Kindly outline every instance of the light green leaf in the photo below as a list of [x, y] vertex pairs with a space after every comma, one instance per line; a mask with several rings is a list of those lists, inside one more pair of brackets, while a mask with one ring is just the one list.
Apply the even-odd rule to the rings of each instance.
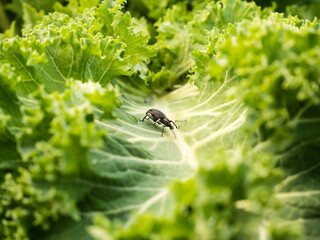
[[[68, 14], [55, 12], [46, 16], [33, 28], [25, 29], [20, 37], [9, 38], [2, 36], [0, 47], [0, 155], [0, 185], [0, 233], [11, 239], [124, 239], [263, 239], [317, 239], [319, 233], [312, 228], [317, 222], [319, 142], [319, 21], [307, 22], [294, 17], [285, 18], [279, 14], [262, 13], [256, 5], [238, 0], [194, 2], [190, 6], [185, 1], [165, 10], [173, 2], [165, 2], [148, 17], [159, 14], [164, 17], [156, 23], [158, 34], [151, 46], [145, 20], [133, 20], [130, 13], [124, 13], [124, 0], [104, 1], [96, 7], [85, 9], [86, 1], [74, 1], [66, 7], [54, 5]], [[158, 109], [177, 124], [178, 128], [161, 126], [148, 119], [141, 122], [148, 109]], [[151, 1], [149, 6], [160, 6]]]
[[29, 27], [31, 26], [35, 26], [41, 20], [44, 15], [44, 11], [42, 10], [41, 10], [38, 12], [32, 7], [28, 4], [24, 2], [22, 3], [23, 9], [23, 20], [25, 24]]

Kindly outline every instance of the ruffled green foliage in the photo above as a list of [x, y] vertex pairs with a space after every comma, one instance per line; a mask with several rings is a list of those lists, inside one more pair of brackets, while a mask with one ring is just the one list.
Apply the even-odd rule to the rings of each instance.
[[276, 11], [294, 15], [298, 15], [299, 17], [307, 19], [312, 20], [316, 17], [319, 18], [319, 13], [320, 1], [318, 0], [291, 0], [285, 1], [277, 0], [270, 2], [272, 1], [255, 0], [255, 1], [259, 6], [266, 7], [273, 5]]
[[[125, 7], [125, 0], [85, 1], [71, 1], [67, 4], [20, 0], [13, 3], [18, 3], [26, 26], [20, 36], [14, 36], [14, 24], [0, 39], [0, 239], [209, 239], [225, 240], [238, 239], [318, 239], [320, 234], [318, 230], [319, 160], [319, 121], [320, 29], [318, 20], [310, 22], [295, 17], [272, 13], [271, 9], [261, 9], [251, 2], [237, 0], [201, 1], [132, 1]], [[176, 124], [175, 136], [167, 127], [162, 138], [161, 127], [153, 126], [151, 121], [138, 122], [149, 108], [161, 109], [171, 120], [187, 120]]]
[[[190, 146], [199, 165], [195, 178], [175, 184], [169, 189], [173, 203], [164, 214], [151, 215], [148, 213], [137, 216], [123, 228], [112, 224], [98, 216], [94, 219], [97, 226], [91, 228], [91, 232], [98, 240], [110, 235], [118, 239], [219, 239], [301, 239], [304, 233], [307, 239], [316, 239], [318, 235], [313, 226], [320, 221], [312, 218], [311, 209], [317, 194], [316, 179], [320, 153], [318, 149], [320, 130], [318, 126], [319, 113], [319, 62], [319, 23], [304, 21], [292, 17], [287, 20], [277, 13], [252, 21], [242, 21], [226, 28], [216, 27], [208, 34], [208, 44], [202, 49], [195, 49], [191, 55], [195, 62], [191, 78], [200, 90], [200, 95], [190, 98], [197, 102], [195, 107], [185, 104], [183, 96], [173, 107], [183, 103], [185, 111], [180, 109], [179, 116], [187, 117], [189, 129], [198, 123], [204, 130], [183, 130], [186, 143]], [[219, 114], [213, 104], [223, 98], [223, 104], [217, 102], [218, 109], [232, 111], [238, 116], [238, 120], [245, 114], [245, 123], [234, 127], [237, 121], [231, 120], [231, 124], [226, 123], [222, 129], [218, 128], [220, 121]], [[209, 136], [204, 133], [213, 125], [215, 129]], [[189, 91], [185, 89], [169, 95], [173, 95]], [[230, 136], [226, 140], [221, 135]], [[230, 114], [224, 121], [231, 118]]]
[[[95, 105], [102, 110], [100, 115], [110, 118], [114, 109], [118, 103], [116, 91], [112, 88], [104, 89], [97, 85], [84, 84], [79, 82], [70, 82], [63, 93], [47, 93], [42, 87], [34, 92], [32, 96], [27, 99], [14, 97], [7, 100], [16, 101], [20, 106], [20, 112], [18, 108], [2, 108], [8, 118], [4, 136], [4, 142], [1, 146], [1, 152], [6, 158], [1, 160], [2, 166], [1, 170], [9, 172], [3, 176], [3, 183], [1, 187], [2, 196], [1, 203], [3, 216], [2, 217], [6, 236], [13, 239], [22, 239], [29, 235], [27, 231], [32, 225], [39, 226], [43, 229], [49, 229], [51, 220], [56, 220], [61, 216], [69, 216], [75, 220], [79, 220], [80, 216], [76, 204], [84, 195], [88, 191], [88, 187], [83, 186], [77, 190], [72, 183], [67, 182], [72, 179], [92, 179], [88, 164], [88, 149], [101, 147], [103, 143], [102, 137], [105, 135], [105, 131], [96, 127], [93, 121], [94, 117]], [[15, 142], [12, 134], [17, 137]], [[104, 102], [106, 98], [109, 102]], [[11, 107], [11, 103], [6, 106]], [[10, 150], [11, 154], [7, 154]]]
[[[0, 60], [1, 64], [1, 99], [0, 103], [1, 115], [1, 143], [0, 147], [1, 159], [0, 169], [1, 185], [1, 230], [8, 239], [20, 239], [37, 237], [42, 238], [42, 231], [47, 231], [57, 219], [68, 218], [73, 222], [82, 220], [78, 205], [93, 188], [90, 187], [91, 181], [99, 181], [102, 177], [93, 171], [89, 164], [95, 165], [98, 157], [92, 157], [91, 149], [101, 149], [107, 141], [104, 137], [108, 131], [98, 126], [94, 121], [100, 119], [111, 119], [116, 116], [114, 109], [119, 106], [119, 91], [109, 83], [117, 76], [132, 75], [137, 65], [142, 66], [147, 62], [147, 58], [156, 54], [155, 48], [147, 46], [148, 36], [143, 34], [136, 28], [129, 15], [121, 13], [122, 3], [107, 1], [97, 7], [86, 11], [76, 19], [62, 13], [56, 12], [45, 17], [42, 22], [33, 29], [25, 30], [22, 37], [6, 38], [1, 42]], [[73, 181], [84, 181], [81, 187]], [[37, 226], [41, 231], [36, 233], [32, 229]]]
[[157, 41], [155, 44], [159, 50], [157, 57], [152, 59], [151, 69], [154, 73], [152, 75], [152, 86], [156, 93], [160, 93], [165, 90], [178, 88], [185, 81], [186, 77], [193, 64], [190, 54], [194, 49], [202, 49], [204, 44], [208, 43], [206, 31], [210, 31], [214, 26], [223, 29], [230, 24], [247, 19], [259, 18], [262, 15], [260, 9], [253, 3], [248, 3], [240, 1], [221, 1], [217, 2], [213, 1], [198, 2], [194, 2], [192, 11], [188, 10], [186, 1], [178, 4], [167, 10], [165, 15], [158, 21], [155, 24], [158, 34], [156, 37]]
[[[167, 9], [178, 3], [188, 4], [187, 3], [189, 2], [185, 0], [181, 1], [174, 0], [154, 1], [140, 0], [136, 1], [132, 0], [128, 0], [126, 8], [131, 12], [132, 12], [135, 17], [145, 17], [149, 19], [150, 21], [155, 22], [166, 14]], [[191, 0], [190, 2], [190, 8], [191, 6]]]
[[[276, 207], [276, 202], [269, 203], [274, 183], [281, 179], [281, 171], [272, 168], [272, 161], [271, 156], [251, 153], [238, 149], [231, 154], [227, 154], [221, 150], [217, 150], [214, 163], [210, 158], [202, 161], [195, 177], [187, 181], [176, 183], [170, 188], [173, 205], [164, 216], [145, 214], [139, 215], [125, 228], [115, 224], [111, 225], [107, 220], [98, 215], [94, 219], [96, 226], [90, 228], [92, 235], [99, 239], [106, 239], [106, 236], [113, 236], [113, 239], [221, 239], [258, 239], [263, 236], [267, 236], [273, 239], [300, 239], [300, 230], [298, 225], [290, 226], [281, 222], [282, 220], [274, 218], [272, 223], [261, 225], [262, 215], [266, 207]], [[274, 227], [274, 224], [279, 224], [282, 228]], [[277, 234], [285, 238], [276, 238]]]
[[85, 82], [90, 80], [105, 85], [110, 82], [113, 77], [123, 75], [130, 75], [134, 72], [134, 68], [138, 63], [143, 66], [143, 60], [156, 54], [155, 49], [146, 45], [148, 37], [136, 31], [128, 13], [124, 15], [120, 10], [122, 5], [117, 5], [112, 8], [111, 4], [104, 3], [97, 8], [87, 11], [81, 17], [74, 19], [64, 14], [56, 12], [45, 17], [43, 21], [33, 29], [29, 31], [25, 31], [23, 38], [17, 37], [9, 41], [2, 42], [2, 59], [16, 69], [15, 74], [19, 76], [23, 75], [23, 78], [18, 82], [16, 87], [22, 95], [32, 92], [40, 83], [45, 85], [47, 91], [63, 91], [65, 85], [66, 79], [71, 78], [78, 79]]
[[[281, 15], [273, 14], [268, 18], [251, 22], [243, 22], [231, 27], [224, 33], [216, 38], [216, 29], [211, 35], [215, 43], [214, 50], [217, 54], [209, 61], [207, 70], [212, 78], [218, 81], [223, 81], [223, 72], [232, 69], [235, 75], [239, 77], [239, 83], [238, 88], [242, 89], [240, 95], [236, 95], [236, 90], [230, 90], [250, 108], [249, 116], [250, 120], [249, 124], [257, 124], [259, 128], [263, 129], [263, 138], [267, 138], [273, 135], [281, 137], [291, 130], [296, 128], [303, 114], [311, 107], [319, 105], [319, 58], [319, 47], [320, 37], [318, 21], [306, 22], [292, 17], [284, 21]], [[195, 51], [193, 55], [198, 61], [202, 61], [203, 55]], [[224, 41], [214, 40], [222, 37]]]
[[[28, 235], [26, 231], [30, 225], [30, 220], [36, 226], [40, 226], [44, 229], [48, 229], [52, 220], [58, 219], [60, 215], [69, 216], [75, 220], [80, 218], [76, 204], [83, 196], [87, 189], [83, 188], [79, 191], [72, 190], [71, 186], [64, 184], [62, 179], [73, 178], [87, 178], [91, 175], [88, 166], [88, 149], [101, 146], [104, 132], [95, 127], [93, 122], [89, 118], [93, 113], [93, 109], [90, 103], [90, 93], [82, 93], [78, 86], [74, 85], [62, 94], [47, 94], [44, 90], [34, 93], [32, 100], [23, 104], [22, 111], [23, 117], [22, 122], [23, 126], [18, 139], [19, 149], [22, 165], [16, 171], [6, 174], [1, 188], [4, 193], [1, 202], [5, 212], [3, 223], [6, 235], [14, 239], [24, 238]], [[94, 96], [102, 98], [107, 96], [112, 100], [112, 95], [104, 90], [100, 93]], [[113, 110], [114, 104], [107, 113]]]
[[85, 9], [96, 6], [100, 3], [100, 0], [72, 0], [67, 2], [60, 0], [44, 0], [40, 1], [26, 0], [5, 0], [0, 3], [0, 31], [3, 32], [10, 27], [10, 21], [14, 20], [16, 24], [15, 34], [20, 34], [21, 28], [31, 28], [41, 21], [44, 15], [55, 11], [64, 13], [74, 17], [82, 13]]

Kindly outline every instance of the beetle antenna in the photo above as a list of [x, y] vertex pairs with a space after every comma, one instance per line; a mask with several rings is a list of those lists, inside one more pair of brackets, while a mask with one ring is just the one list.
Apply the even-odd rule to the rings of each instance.
[[[187, 120], [175, 120], [175, 122], [187, 122]], [[178, 128], [177, 125], [174, 123], [174, 124], [178, 130]]]

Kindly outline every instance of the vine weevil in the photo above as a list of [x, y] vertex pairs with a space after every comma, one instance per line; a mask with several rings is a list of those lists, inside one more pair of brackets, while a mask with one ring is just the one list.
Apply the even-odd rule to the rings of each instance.
[[[139, 120], [143, 122], [146, 119], [152, 119], [154, 122], [153, 126], [154, 125], [157, 123], [163, 126], [162, 128], [162, 132], [161, 137], [163, 136], [164, 131], [164, 127], [169, 127], [172, 131], [175, 137], [176, 137], [175, 133], [173, 131], [174, 127], [178, 128], [176, 124], [171, 120], [170, 120], [166, 117], [164, 113], [159, 110], [155, 109], [149, 109], [146, 113], [146, 114], [142, 120]], [[173, 125], [171, 124], [172, 122], [173, 124]]]

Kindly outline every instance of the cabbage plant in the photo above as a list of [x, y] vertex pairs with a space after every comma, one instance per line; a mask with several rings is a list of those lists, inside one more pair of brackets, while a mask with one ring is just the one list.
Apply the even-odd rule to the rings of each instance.
[[[320, 25], [317, 19], [311, 21], [274, 12], [272, 8], [261, 9], [255, 3], [238, 0], [198, 1], [143, 1], [105, 0], [101, 2], [74, 1], [64, 4], [59, 1], [51, 1], [50, 11], [44, 11], [34, 2], [20, 1], [25, 22], [21, 36], [14, 35], [14, 25], [0, 36], [0, 239], [78, 239], [215, 239], [220, 240], [243, 239], [319, 239], [320, 233], [318, 226], [320, 139]], [[161, 138], [162, 127], [150, 121], [140, 121], [148, 109], [158, 109], [177, 124], [174, 134], [167, 127]]]

